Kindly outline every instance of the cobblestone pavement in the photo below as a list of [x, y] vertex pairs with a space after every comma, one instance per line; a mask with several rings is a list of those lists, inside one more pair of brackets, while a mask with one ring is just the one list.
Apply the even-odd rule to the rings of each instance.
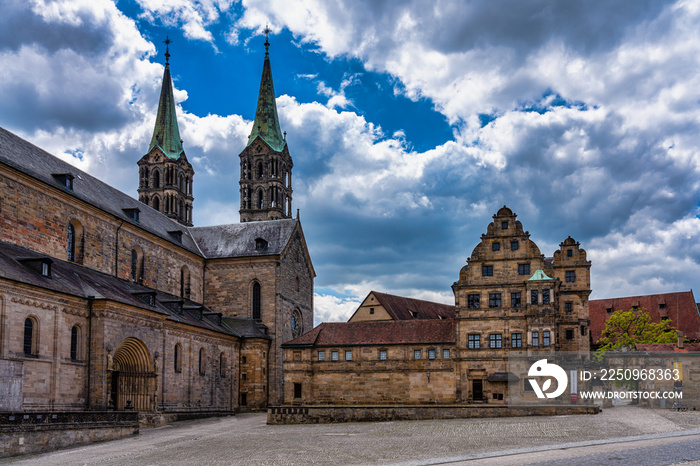
[[[438, 462], [466, 460], [478, 454], [520, 449], [524, 451], [561, 450], [563, 444], [578, 442], [598, 442], [603, 439], [638, 436], [650, 439], [672, 434], [700, 434], [700, 411], [674, 412], [633, 407], [617, 407], [603, 410], [599, 415], [591, 415], [364, 423], [311, 425], [267, 426], [265, 414], [244, 414], [233, 417], [183, 422], [159, 428], [142, 430], [141, 435], [125, 439], [63, 450], [47, 454], [1, 460], [0, 463], [55, 465], [64, 464], [135, 465], [196, 464], [204, 465], [235, 464], [393, 464], [434, 464]], [[555, 456], [530, 458], [527, 462], [555, 460]], [[682, 441], [684, 437], [678, 437], [672, 441]]]

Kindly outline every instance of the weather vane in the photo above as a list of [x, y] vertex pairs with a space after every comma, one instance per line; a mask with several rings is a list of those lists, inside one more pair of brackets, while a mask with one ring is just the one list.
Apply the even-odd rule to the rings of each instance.
[[167, 35], [166, 38], [166, 40], [162, 42], [166, 44], [166, 50], [165, 54], [166, 60], [166, 65], [170, 64], [169, 63], [169, 56], [170, 58], [169, 49], [169, 44], [172, 43], [172, 42]]

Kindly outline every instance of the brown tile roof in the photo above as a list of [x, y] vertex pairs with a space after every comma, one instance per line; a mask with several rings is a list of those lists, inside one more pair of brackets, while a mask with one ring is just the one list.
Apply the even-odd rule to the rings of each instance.
[[684, 347], [682, 349], [677, 347], [677, 343], [660, 343], [656, 344], [638, 344], [634, 347], [639, 351], [654, 353], [672, 353], [676, 352], [681, 353], [689, 353], [700, 352], [700, 343], [684, 343]]
[[416, 299], [403, 297], [372, 291], [373, 294], [394, 320], [429, 319], [453, 319], [455, 316], [455, 306]]
[[455, 343], [454, 319], [433, 319], [431, 320], [368, 321], [341, 323], [323, 323], [312, 330], [297, 338], [282, 345], [284, 347], [313, 346], [319, 347], [324, 346], [380, 345], [427, 343]]
[[700, 339], [700, 317], [692, 290], [691, 291], [627, 297], [593, 300], [589, 301], [590, 328], [592, 340], [594, 344], [600, 339], [605, 328], [605, 323], [610, 315], [606, 310], [611, 308], [613, 312], [619, 310], [629, 310], [634, 306], [647, 310], [655, 322], [661, 322], [662, 317], [667, 317], [673, 327], [683, 332], [684, 336], [690, 339]]

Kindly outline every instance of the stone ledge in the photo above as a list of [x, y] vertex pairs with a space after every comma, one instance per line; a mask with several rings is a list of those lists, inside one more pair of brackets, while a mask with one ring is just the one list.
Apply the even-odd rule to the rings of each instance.
[[384, 421], [477, 418], [563, 415], [580, 414], [597, 414], [600, 410], [598, 406], [591, 405], [571, 406], [555, 406], [551, 405], [518, 407], [514, 406], [464, 406], [460, 405], [402, 406], [281, 406], [268, 408], [267, 425], [355, 422], [380, 422]]

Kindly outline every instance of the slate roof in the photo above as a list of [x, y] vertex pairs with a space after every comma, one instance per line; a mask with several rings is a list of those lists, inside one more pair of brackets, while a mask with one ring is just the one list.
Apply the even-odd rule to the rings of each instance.
[[223, 316], [222, 320], [224, 324], [238, 335], [245, 338], [256, 338], [271, 339], [266, 332], [267, 328], [263, 325], [258, 323], [251, 319], [229, 317]]
[[[189, 228], [190, 233], [199, 246], [203, 254], [208, 258], [252, 256], [263, 256], [280, 254], [287, 245], [298, 222], [296, 219], [280, 219], [278, 220], [271, 220], [205, 227], [195, 227]], [[267, 242], [266, 249], [256, 250], [256, 238], [261, 238]]]
[[394, 320], [431, 319], [453, 319], [455, 316], [455, 306], [410, 298], [409, 298], [373, 291], [371, 292]]
[[605, 328], [605, 323], [611, 314], [606, 311], [611, 308], [613, 313], [618, 310], [629, 310], [635, 306], [647, 310], [654, 322], [661, 322], [662, 317], [667, 317], [673, 327], [683, 332], [685, 337], [695, 340], [700, 338], [700, 316], [692, 290], [690, 291], [658, 294], [605, 299], [593, 300], [589, 301], [590, 328], [592, 341], [594, 344], [600, 339]]
[[[69, 164], [0, 127], [0, 163], [7, 165], [100, 209], [126, 222], [131, 223], [168, 241], [198, 254], [198, 249], [185, 227], [161, 213]], [[51, 174], [66, 174], [71, 173], [74, 177], [72, 192], [56, 180]], [[138, 224], [121, 210], [134, 208], [140, 209], [140, 220]], [[168, 232], [177, 230], [182, 231], [182, 245], [173, 239]]]
[[[16, 135], [0, 127], [0, 163], [4, 164], [58, 189], [75, 198], [81, 200], [140, 228], [205, 258], [238, 257], [279, 254], [284, 249], [298, 220], [292, 219], [203, 227], [185, 227], [162, 213], [50, 154]], [[72, 191], [55, 179], [52, 174], [72, 174], [74, 178]], [[254, 240], [259, 237], [268, 241], [268, 249], [256, 251]], [[121, 209], [140, 209], [138, 224]], [[182, 231], [181, 244], [170, 235], [169, 231]]]
[[436, 320], [428, 320], [369, 321], [340, 323], [323, 323], [301, 336], [282, 345], [282, 347], [319, 347], [369, 345], [385, 345], [431, 343], [455, 343], [454, 319]]
[[[6, 279], [52, 291], [86, 299], [91, 296], [98, 300], [107, 300], [144, 309], [165, 316], [169, 320], [234, 336], [245, 336], [237, 333], [236, 328], [229, 328], [219, 315], [196, 303], [131, 282], [123, 280], [72, 263], [51, 258], [20, 247], [0, 242], [0, 278]], [[41, 260], [49, 260], [51, 264], [51, 278], [42, 277], [38, 266]], [[143, 298], [146, 293], [155, 293], [154, 305], [150, 305]], [[182, 303], [182, 312], [177, 305], [173, 303]]]

